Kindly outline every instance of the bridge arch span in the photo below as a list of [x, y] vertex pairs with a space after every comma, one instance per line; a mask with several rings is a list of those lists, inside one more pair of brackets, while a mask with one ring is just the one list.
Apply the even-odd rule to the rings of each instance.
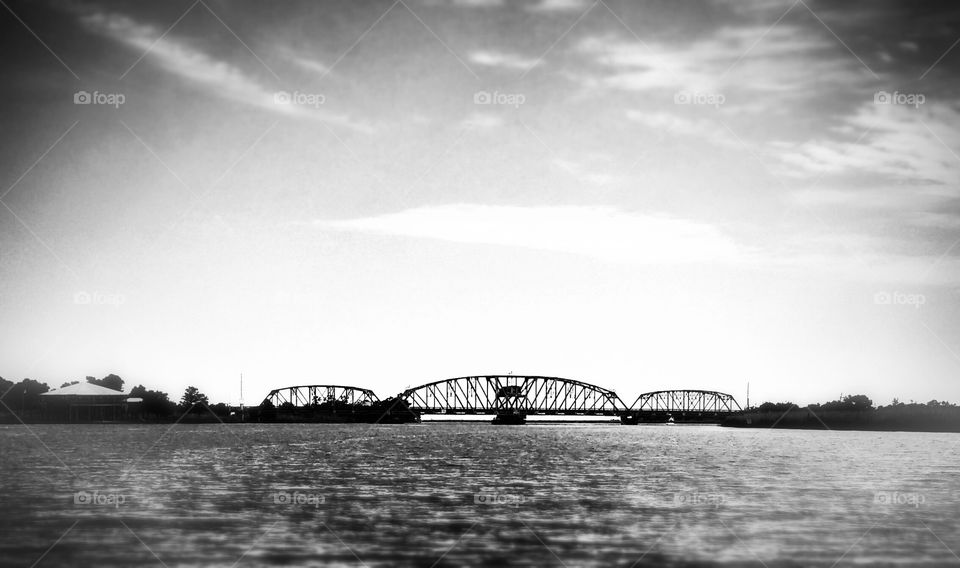
[[506, 413], [560, 415], [619, 415], [628, 408], [614, 391], [585, 382], [558, 377], [513, 375], [477, 375], [439, 380], [405, 390], [399, 396], [408, 402], [411, 409], [423, 414], [499, 414]]

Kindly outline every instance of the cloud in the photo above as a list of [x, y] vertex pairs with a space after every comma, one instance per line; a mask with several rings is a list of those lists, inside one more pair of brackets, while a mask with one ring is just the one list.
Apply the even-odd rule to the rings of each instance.
[[823, 137], [794, 146], [784, 143], [776, 145], [780, 159], [785, 165], [784, 173], [796, 176], [855, 173], [886, 176], [894, 179], [923, 183], [934, 183], [955, 186], [957, 169], [960, 164], [960, 134], [956, 129], [943, 126], [960, 124], [960, 112], [947, 104], [929, 103], [919, 107], [897, 104], [875, 104], [872, 98], [851, 115], [838, 124], [831, 137]]
[[453, 0], [454, 5], [470, 7], [478, 7], [480, 8], [502, 6], [504, 4], [504, 0]]
[[422, 0], [425, 5], [434, 7], [439, 6], [455, 6], [469, 8], [493, 8], [505, 5], [505, 0]]
[[620, 177], [603, 170], [605, 169], [602, 164], [609, 166], [610, 158], [605, 158], [599, 159], [593, 158], [582, 161], [577, 161], [559, 158], [555, 158], [550, 162], [553, 166], [573, 176], [579, 181], [596, 186], [605, 186], [620, 181]]
[[163, 69], [214, 96], [253, 106], [272, 113], [316, 120], [364, 130], [370, 128], [354, 122], [344, 115], [332, 113], [315, 105], [293, 104], [277, 104], [277, 93], [281, 90], [270, 90], [235, 65], [215, 58], [181, 40], [172, 37], [153, 26], [139, 23], [122, 14], [98, 12], [81, 16], [81, 23], [93, 32], [110, 38], [145, 54], [144, 58], [154, 62]]
[[489, 130], [498, 128], [503, 126], [504, 122], [502, 117], [498, 115], [487, 113], [473, 113], [461, 122], [461, 126], [468, 128], [472, 128], [482, 130]]
[[791, 193], [789, 197], [791, 202], [807, 207], [825, 206], [834, 210], [854, 208], [860, 212], [866, 208], [879, 212], [914, 212], [934, 208], [948, 200], [956, 198], [953, 191], [938, 185], [929, 185], [920, 187], [899, 185], [881, 186], [872, 185], [868, 187], [816, 187], [800, 189]]
[[915, 53], [919, 51], [919, 47], [917, 43], [912, 41], [902, 41], [898, 43], [898, 47], [899, 47], [904, 51]]
[[611, 261], [650, 264], [707, 263], [727, 263], [744, 261], [748, 253], [714, 226], [690, 220], [639, 213], [629, 213], [610, 207], [560, 206], [539, 206], [533, 207], [457, 204], [424, 207], [373, 217], [339, 221], [325, 221], [316, 223], [320, 228], [434, 239], [464, 243], [496, 245], [577, 254]]
[[[772, 29], [760, 26], [724, 27], [705, 37], [695, 37], [679, 32], [675, 34], [680, 40], [658, 41], [654, 39], [639, 41], [621, 40], [605, 36], [592, 36], [580, 42], [578, 51], [593, 58], [606, 72], [599, 77], [583, 77], [584, 81], [604, 87], [630, 91], [649, 91], [654, 90], [740, 93], [744, 101], [754, 102], [758, 95], [772, 96], [771, 104], [780, 104], [784, 98], [790, 99], [820, 94], [837, 94], [828, 90], [830, 85], [849, 86], [856, 83], [860, 75], [857, 61], [848, 55], [839, 54], [832, 56], [836, 46], [808, 30], [782, 23]], [[728, 103], [735, 103], [738, 98], [727, 96]], [[823, 85], [822, 90], [811, 89], [811, 85]]]
[[717, 146], [732, 148], [742, 148], [741, 142], [717, 122], [701, 119], [690, 119], [665, 112], [649, 112], [633, 110], [628, 110], [627, 117], [631, 120], [657, 131], [666, 131], [669, 135], [684, 136], [706, 141]]
[[539, 59], [525, 58], [517, 55], [509, 54], [493, 51], [481, 51], [472, 52], [469, 56], [470, 61], [478, 65], [484, 66], [526, 71], [542, 63]]
[[533, 12], [557, 12], [584, 11], [595, 2], [588, 0], [539, 0], [538, 2], [527, 7], [527, 10]]
[[328, 66], [318, 61], [311, 59], [298, 56], [295, 56], [291, 58], [293, 62], [302, 68], [316, 73], [322, 76], [327, 75], [331, 70]]

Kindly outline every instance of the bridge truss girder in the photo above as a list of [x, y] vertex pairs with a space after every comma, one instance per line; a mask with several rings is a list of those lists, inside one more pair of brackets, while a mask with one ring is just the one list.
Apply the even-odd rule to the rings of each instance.
[[412, 409], [425, 414], [489, 414], [512, 413], [558, 415], [618, 415], [627, 410], [626, 406], [615, 392], [584, 382], [555, 377], [506, 375], [460, 377], [438, 381], [405, 390], [400, 396], [408, 401]]
[[669, 390], [667, 391], [658, 391], [641, 394], [630, 407], [631, 412], [687, 412], [710, 413], [729, 413], [741, 410], [740, 406], [732, 395], [713, 391], [691, 390]]
[[271, 391], [264, 400], [269, 400], [276, 408], [288, 402], [297, 407], [303, 407], [315, 404], [321, 404], [329, 402], [336, 402], [344, 404], [372, 404], [379, 401], [378, 397], [372, 390], [359, 387], [340, 385], [300, 385], [279, 388]]

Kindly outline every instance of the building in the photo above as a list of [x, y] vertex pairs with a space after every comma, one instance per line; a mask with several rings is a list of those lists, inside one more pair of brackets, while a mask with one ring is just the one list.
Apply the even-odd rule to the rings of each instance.
[[113, 421], [126, 419], [129, 415], [128, 394], [91, 383], [79, 383], [41, 394], [41, 411], [45, 420], [63, 422], [80, 422]]

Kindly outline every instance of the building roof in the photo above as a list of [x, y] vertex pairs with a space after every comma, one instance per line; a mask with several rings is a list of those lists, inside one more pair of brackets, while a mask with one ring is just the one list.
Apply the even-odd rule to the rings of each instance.
[[46, 392], [41, 394], [41, 396], [127, 396], [125, 393], [90, 383], [82, 382], [77, 384], [72, 385], [51, 391]]

